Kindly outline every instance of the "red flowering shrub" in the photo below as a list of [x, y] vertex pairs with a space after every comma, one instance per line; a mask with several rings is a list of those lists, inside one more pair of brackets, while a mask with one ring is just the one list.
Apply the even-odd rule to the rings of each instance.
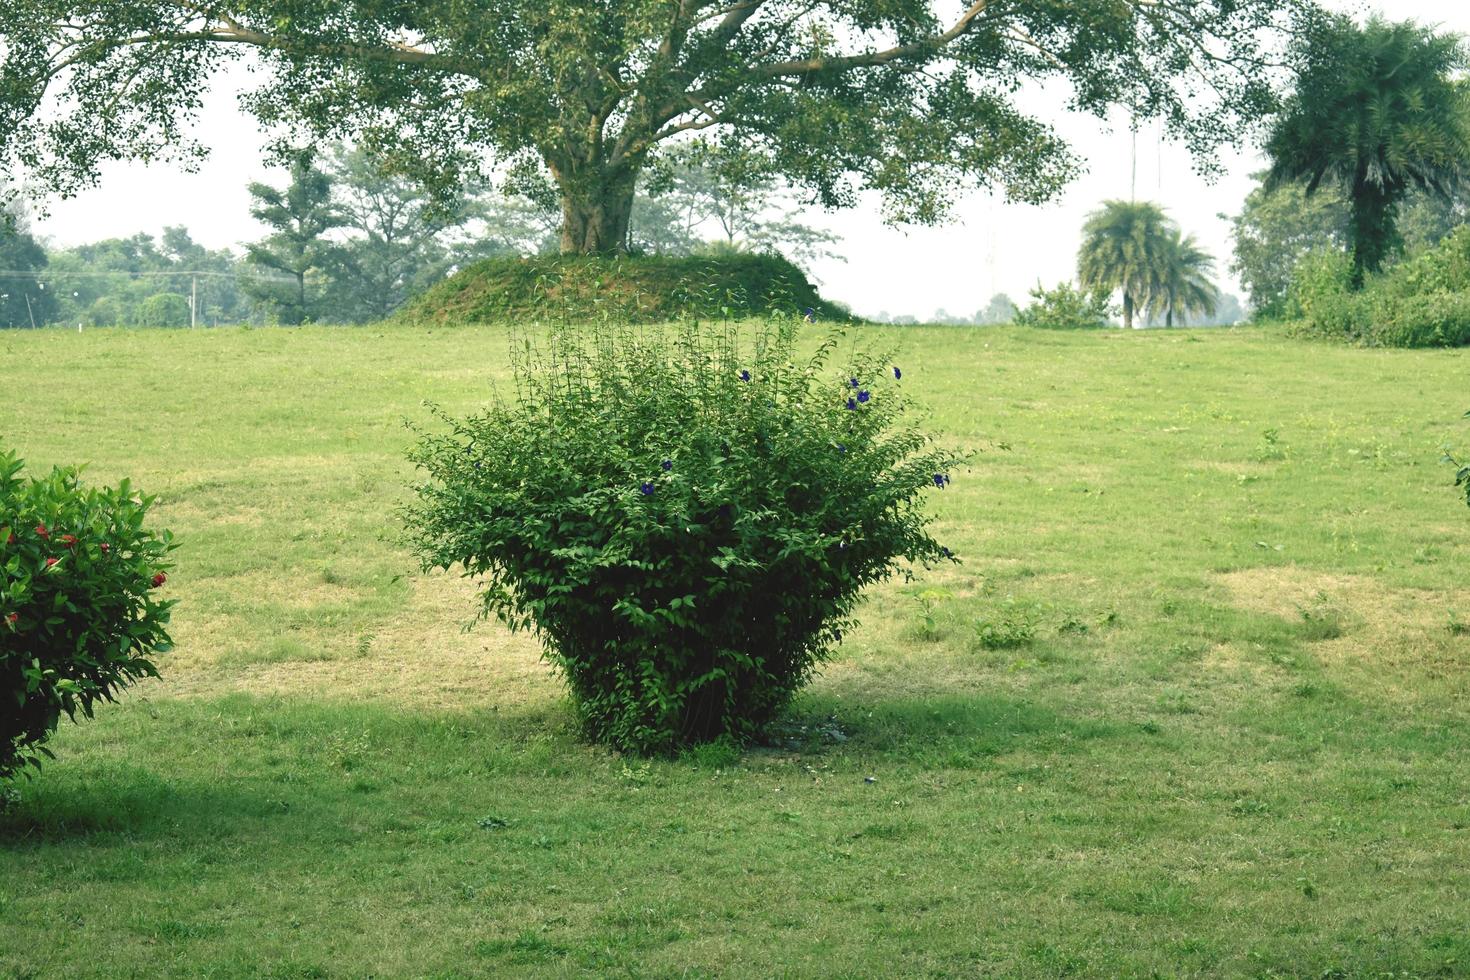
[[78, 712], [90, 718], [98, 701], [114, 701], [117, 693], [142, 676], [157, 676], [151, 657], [171, 647], [166, 629], [172, 601], [164, 600], [153, 590], [164, 582], [172, 536], [147, 530], [143, 523], [152, 498], [138, 496], [126, 481], [116, 489], [82, 489], [76, 468], [57, 469], [44, 478], [24, 479], [22, 463], [13, 453], [0, 453], [0, 570], [0, 782], [16, 775], [27, 763], [39, 767], [38, 755], [50, 755], [43, 745], [64, 714], [75, 720]]

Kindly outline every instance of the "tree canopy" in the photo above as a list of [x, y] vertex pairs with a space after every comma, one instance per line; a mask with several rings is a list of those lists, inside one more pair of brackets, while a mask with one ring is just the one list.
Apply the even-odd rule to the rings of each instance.
[[1132, 329], [1136, 312], [1146, 310], [1153, 298], [1163, 292], [1171, 234], [1177, 230], [1160, 206], [1151, 202], [1129, 202], [1115, 200], [1106, 202], [1088, 217], [1083, 229], [1083, 242], [1078, 255], [1078, 278], [1085, 289], [1105, 297], [1121, 291], [1124, 327]]
[[1310, 32], [1297, 88], [1274, 126], [1266, 148], [1273, 162], [1267, 178], [1268, 189], [1299, 182], [1310, 197], [1321, 185], [1336, 186], [1350, 199], [1351, 213], [1347, 231], [1353, 257], [1354, 285], [1361, 286], [1365, 272], [1376, 272], [1403, 244], [1397, 227], [1398, 207], [1409, 192], [1416, 190], [1449, 198], [1462, 183], [1470, 166], [1470, 89], [1456, 77], [1470, 62], [1460, 39], [1410, 22], [1393, 23], [1375, 17], [1361, 27], [1341, 16]]
[[852, 204], [860, 190], [877, 191], [891, 221], [938, 222], [966, 185], [997, 188], [1020, 201], [1047, 201], [1078, 170], [1066, 141], [1016, 99], [1025, 81], [1059, 83], [1073, 109], [1101, 115], [1119, 105], [1139, 119], [1161, 118], [1174, 136], [1200, 152], [1240, 138], [1274, 107], [1283, 35], [1314, 14], [1311, 0], [1081, 0], [1024, 4], [989, 0], [341, 0], [0, 0], [0, 176], [18, 170], [56, 192], [88, 186], [105, 160], [194, 155], [189, 128], [213, 74], [251, 51], [270, 78], [245, 101], [282, 144], [345, 138], [388, 162], [390, 168], [447, 197], [466, 175], [497, 167], [517, 177], [551, 176], [561, 202], [563, 251], [596, 253], [622, 249], [638, 174], [665, 146], [697, 137], [715, 149], [737, 147], [826, 207]]

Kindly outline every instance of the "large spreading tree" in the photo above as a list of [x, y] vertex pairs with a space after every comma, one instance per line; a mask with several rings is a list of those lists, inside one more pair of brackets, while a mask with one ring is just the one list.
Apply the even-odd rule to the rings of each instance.
[[1162, 118], [1174, 136], [1202, 152], [1240, 136], [1272, 109], [1285, 36], [1315, 9], [1305, 0], [429, 0], [0, 0], [0, 175], [15, 168], [61, 194], [89, 184], [103, 161], [194, 153], [188, 130], [213, 74], [230, 60], [252, 51], [270, 80], [246, 99], [250, 108], [283, 141], [346, 139], [389, 161], [391, 168], [447, 195], [468, 171], [495, 168], [554, 179], [562, 208], [561, 248], [568, 252], [601, 253], [623, 249], [639, 172], [667, 145], [694, 137], [757, 155], [764, 170], [806, 190], [824, 207], [848, 206], [864, 188], [881, 193], [891, 221], [937, 222], [966, 185], [996, 187], [1021, 202], [1048, 200], [1078, 170], [1066, 142], [1016, 99], [1026, 81], [1059, 83], [1075, 110], [1103, 115], [1117, 105], [1140, 119]]

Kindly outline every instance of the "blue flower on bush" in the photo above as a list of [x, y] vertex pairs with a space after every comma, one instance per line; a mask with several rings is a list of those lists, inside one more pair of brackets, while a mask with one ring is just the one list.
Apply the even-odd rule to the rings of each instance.
[[860, 403], [867, 403], [870, 399], [871, 395], [868, 391], [864, 390], [859, 392], [856, 400]]
[[662, 469], [666, 472], [671, 471], [673, 467], [673, 462], [667, 459], [661, 462]]
[[855, 399], [849, 398], [846, 404], [846, 408], [849, 410], [857, 410], [857, 403]]
[[901, 380], [902, 376], [901, 370], [896, 366], [894, 366], [893, 369], [894, 376], [896, 380]]
[[857, 388], [861, 387], [859, 379], [855, 378], [850, 378], [850, 386], [853, 388]]
[[847, 447], [842, 444], [838, 444], [836, 448], [839, 454], [845, 454], [847, 451]]
[[951, 481], [949, 475], [936, 473], [933, 478], [936, 486], [942, 488]]
[[650, 482], [643, 482], [640, 488], [641, 495], [650, 496], [654, 494], [655, 490], [654, 484]]
[[742, 370], [740, 373], [740, 380], [748, 383], [751, 379], [751, 375], [749, 370]]

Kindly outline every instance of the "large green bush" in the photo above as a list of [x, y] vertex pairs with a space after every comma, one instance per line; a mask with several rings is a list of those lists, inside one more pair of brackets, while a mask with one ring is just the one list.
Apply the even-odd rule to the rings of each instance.
[[143, 526], [152, 499], [138, 496], [126, 482], [115, 489], [82, 489], [76, 469], [55, 469], [45, 478], [25, 479], [22, 462], [12, 453], [0, 454], [0, 781], [13, 777], [28, 763], [39, 766], [37, 754], [50, 756], [43, 744], [64, 714], [75, 720], [78, 712], [90, 718], [98, 701], [113, 701], [118, 692], [142, 676], [157, 676], [152, 657], [170, 648], [167, 626], [172, 602], [161, 599], [172, 542], [168, 532], [156, 534]]
[[797, 360], [794, 323], [765, 326], [745, 342], [734, 328], [688, 326], [676, 331], [607, 326], [558, 329], [539, 347], [517, 347], [514, 393], [468, 419], [443, 416], [449, 431], [425, 436], [411, 456], [428, 476], [407, 516], [425, 568], [460, 567], [482, 580], [482, 613], [538, 634], [548, 658], [565, 675], [588, 736], [630, 751], [661, 752], [727, 735], [739, 739], [755, 735], [808, 679], [849, 627], [862, 588], [917, 563], [951, 559], [928, 532], [921, 491], [946, 486], [957, 457], [935, 446], [915, 427], [899, 369], [889, 358], [855, 353], [841, 373], [828, 371], [841, 343], [834, 335], [809, 359]]
[[1289, 300], [1289, 313], [1297, 319], [1292, 330], [1298, 334], [1369, 346], [1414, 348], [1470, 345], [1470, 225], [1451, 234], [1441, 243], [1368, 278], [1362, 291], [1351, 290], [1351, 261], [1347, 254], [1325, 250], [1309, 254], [1296, 268]]
[[1032, 303], [1014, 315], [1014, 325], [1065, 330], [1108, 328], [1110, 311], [1107, 297], [1079, 289], [1068, 282], [1063, 282], [1049, 291], [1040, 285], [1030, 291]]
[[179, 294], [166, 292], [152, 295], [139, 305], [135, 314], [138, 326], [176, 328], [190, 326], [192, 312], [189, 298]]

